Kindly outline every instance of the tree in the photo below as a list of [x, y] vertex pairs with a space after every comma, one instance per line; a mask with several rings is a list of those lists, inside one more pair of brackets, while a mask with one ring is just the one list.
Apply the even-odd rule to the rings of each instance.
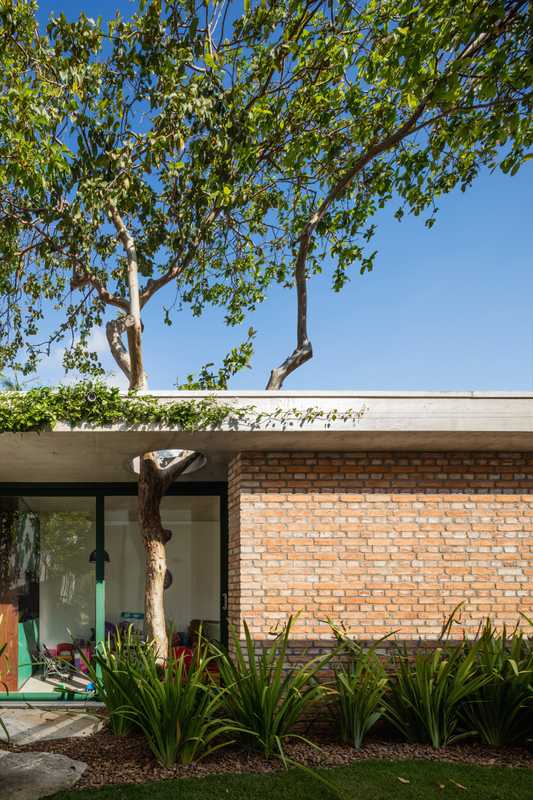
[[[103, 371], [87, 345], [91, 329], [105, 322], [110, 351], [134, 391], [147, 388], [143, 356], [141, 311], [156, 293], [173, 283], [198, 315], [206, 302], [226, 307], [228, 323], [236, 324], [262, 297], [273, 272], [258, 238], [266, 231], [265, 215], [277, 203], [278, 189], [267, 179], [256, 181], [264, 156], [256, 152], [257, 141], [248, 138], [246, 128], [253, 120], [255, 100], [246, 88], [248, 50], [265, 35], [261, 24], [245, 34], [239, 25], [229, 41], [223, 40], [224, 17], [221, 7], [189, 2], [161, 3], [153, 0], [128, 22], [117, 16], [106, 28], [83, 15], [72, 24], [63, 15], [49, 23], [46, 35], [41, 35], [34, 19], [34, 2], [4, 3], [3, 26], [4, 93], [13, 99], [2, 119], [3, 182], [2, 205], [4, 317], [2, 363], [17, 366], [21, 350], [26, 350], [22, 371], [31, 371], [53, 344], [70, 335], [64, 366], [97, 376]], [[163, 604], [165, 544], [171, 534], [161, 526], [160, 501], [172, 481], [198, 457], [193, 453], [165, 465], [156, 453], [143, 453], [139, 479], [139, 510], [147, 561], [145, 615], [147, 631], [166, 650]], [[229, 353], [217, 377], [205, 369], [201, 373], [202, 384], [225, 379], [251, 356], [251, 330], [247, 342]], [[34, 338], [47, 312], [45, 301], [64, 311], [63, 322], [39, 345]], [[284, 15], [278, 37], [282, 43], [306, 16], [305, 4], [295, 4], [295, 12]], [[27, 146], [29, 170], [18, 154]], [[165, 309], [165, 322], [172, 323], [171, 312]], [[216, 23], [221, 32], [215, 45]]]
[[[0, 291], [0, 365], [31, 372], [55, 343], [66, 338], [65, 367], [98, 377], [103, 371], [88, 341], [93, 328], [105, 324], [110, 351], [134, 391], [147, 389], [143, 346], [143, 309], [157, 295], [167, 324], [172, 324], [182, 302], [200, 316], [209, 305], [223, 307], [228, 325], [241, 324], [275, 282], [296, 289], [297, 335], [294, 351], [271, 374], [266, 388], [281, 388], [287, 376], [313, 356], [307, 321], [307, 282], [331, 261], [333, 290], [342, 289], [354, 264], [371, 271], [376, 254], [368, 248], [375, 231], [374, 213], [390, 201], [400, 204], [396, 214], [431, 212], [426, 224], [433, 225], [438, 197], [459, 184], [466, 189], [484, 166], [516, 171], [526, 158], [531, 141], [530, 6], [525, 0], [426, 0], [417, 6], [410, 0], [252, 2], [179, 0], [142, 2], [130, 21], [117, 16], [106, 25], [83, 16], [71, 23], [62, 15], [50, 21], [46, 33], [38, 31], [34, 2], [3, 0], [2, 12], [0, 93], [11, 101], [0, 105]], [[166, 465], [155, 452], [141, 456], [139, 510], [146, 551], [146, 626], [164, 653], [166, 646], [163, 603], [166, 531], [161, 524], [160, 500], [174, 479], [197, 458], [194, 452]], [[227, 356], [218, 372], [206, 364], [187, 386], [224, 387], [233, 374], [251, 361], [253, 329], [245, 342]], [[50, 306], [63, 316], [57, 330], [46, 332]], [[166, 305], [169, 286], [180, 301]]]
[[377, 251], [367, 250], [375, 231], [374, 214], [390, 200], [400, 201], [396, 216], [400, 220], [406, 209], [418, 215], [429, 206], [428, 228], [434, 224], [438, 197], [460, 184], [464, 191], [484, 166], [492, 169], [498, 164], [513, 175], [523, 163], [533, 140], [531, 70], [527, 54], [531, 44], [531, 6], [525, 2], [446, 2], [430, 0], [421, 3], [372, 0], [366, 3], [348, 2], [336, 4], [336, 17], [318, 35], [302, 34], [303, 44], [292, 52], [300, 68], [315, 65], [314, 80], [299, 87], [297, 105], [293, 96], [288, 100], [297, 110], [293, 126], [306, 132], [286, 144], [283, 167], [289, 172], [294, 169], [290, 212], [283, 216], [283, 228], [291, 248], [290, 275], [294, 277], [297, 296], [297, 334], [295, 350], [271, 374], [267, 388], [280, 388], [288, 375], [313, 355], [307, 327], [307, 284], [309, 275], [320, 271], [327, 256], [334, 262], [333, 287], [338, 292], [348, 279], [348, 269], [357, 262], [361, 273], [372, 269]]

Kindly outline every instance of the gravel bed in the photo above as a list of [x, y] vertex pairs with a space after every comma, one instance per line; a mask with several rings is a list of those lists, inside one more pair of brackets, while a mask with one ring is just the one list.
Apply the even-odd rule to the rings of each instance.
[[[37, 745], [7, 748], [16, 751], [32, 750], [60, 753], [85, 762], [89, 765], [77, 787], [98, 787], [109, 784], [135, 784], [181, 777], [199, 777], [215, 773], [266, 772], [280, 768], [279, 761], [269, 762], [260, 756], [233, 745], [219, 751], [197, 764], [166, 769], [156, 763], [141, 736], [116, 737], [105, 729], [89, 737], [64, 739], [41, 742]], [[293, 742], [287, 749], [291, 758], [311, 766], [338, 766], [369, 759], [404, 760], [418, 759], [484, 765], [533, 768], [533, 754], [520, 747], [498, 749], [476, 744], [457, 744], [437, 751], [428, 746], [375, 739], [369, 739], [360, 752], [344, 744], [325, 739], [320, 742], [320, 751], [302, 742]]]

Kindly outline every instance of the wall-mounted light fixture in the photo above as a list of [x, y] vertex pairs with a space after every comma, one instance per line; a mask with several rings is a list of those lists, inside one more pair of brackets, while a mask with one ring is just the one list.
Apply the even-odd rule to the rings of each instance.
[[[96, 563], [97, 559], [97, 553], [96, 549], [90, 553], [89, 560], [90, 563]], [[110, 558], [108, 553], [105, 549], [103, 552], [104, 558], [104, 562], [110, 562]]]

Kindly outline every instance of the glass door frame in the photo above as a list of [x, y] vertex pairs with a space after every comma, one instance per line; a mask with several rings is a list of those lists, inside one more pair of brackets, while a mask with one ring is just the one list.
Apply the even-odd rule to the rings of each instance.
[[[129, 483], [0, 483], [0, 496], [95, 497], [95, 546], [96, 552], [95, 575], [95, 638], [97, 643], [105, 640], [105, 498], [109, 496], [137, 496], [137, 482]], [[228, 580], [228, 499], [226, 482], [189, 482], [174, 483], [165, 496], [218, 496], [220, 516], [220, 592], [219, 601], [222, 643], [227, 644], [228, 628], [227, 614]], [[48, 702], [81, 700], [88, 702], [86, 695], [65, 690], [64, 692], [37, 693], [33, 692], [0, 692], [0, 703], [22, 701], [44, 701]]]

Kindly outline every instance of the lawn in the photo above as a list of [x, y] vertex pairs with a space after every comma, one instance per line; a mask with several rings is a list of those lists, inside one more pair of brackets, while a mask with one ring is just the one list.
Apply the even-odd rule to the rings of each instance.
[[[467, 800], [533, 800], [533, 770], [496, 767], [482, 767], [423, 761], [359, 761], [349, 766], [324, 770], [320, 773], [341, 789], [341, 796], [346, 800], [429, 800], [433, 798], [463, 798]], [[336, 797], [319, 781], [298, 769], [267, 774], [246, 774], [216, 775], [203, 778], [192, 778], [139, 785], [116, 786], [95, 790], [71, 791], [55, 795], [53, 800], [222, 800], [273, 800], [331, 800]]]

